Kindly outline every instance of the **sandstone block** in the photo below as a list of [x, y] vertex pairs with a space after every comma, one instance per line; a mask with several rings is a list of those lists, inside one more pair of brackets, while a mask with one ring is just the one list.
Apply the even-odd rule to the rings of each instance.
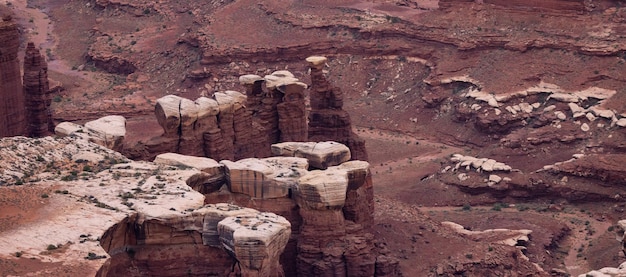
[[168, 95], [158, 99], [155, 108], [155, 113], [158, 122], [163, 129], [166, 135], [177, 135], [181, 121], [180, 110], [180, 106], [181, 98], [177, 96], [172, 95]]
[[70, 122], [62, 122], [57, 125], [54, 130], [56, 135], [61, 136], [68, 136], [79, 131], [85, 130], [84, 129], [84, 127], [78, 124], [77, 124]]
[[291, 224], [284, 218], [272, 213], [259, 213], [254, 215], [236, 216], [227, 217], [218, 223], [218, 232], [221, 244], [227, 252], [238, 260], [241, 266], [242, 276], [283, 276], [282, 269], [279, 263], [279, 258], [286, 246], [291, 234]]
[[314, 170], [299, 179], [297, 185], [298, 199], [300, 207], [303, 208], [318, 210], [335, 210], [340, 209], [344, 206], [348, 184], [347, 172], [343, 170]]
[[257, 75], [251, 74], [247, 74], [249, 75], [243, 75], [239, 77], [239, 80], [240, 84], [245, 85], [252, 85], [256, 82], [264, 80], [263, 79], [263, 78]]
[[300, 176], [305, 175], [308, 164], [306, 160], [301, 158], [285, 157], [277, 157], [273, 158], [261, 159], [252, 158], [240, 160], [236, 162], [225, 160], [220, 162], [225, 166], [230, 191], [234, 193], [242, 193], [254, 198], [268, 199], [273, 198], [288, 197], [291, 190], [296, 184], [297, 180]]
[[85, 123], [85, 128], [88, 132], [91, 140], [110, 149], [117, 150], [121, 149], [126, 132], [126, 119], [122, 116], [112, 115], [114, 116], [106, 116], [96, 120]]
[[202, 215], [202, 239], [203, 245], [217, 247], [221, 247], [221, 241], [219, 237], [218, 224], [219, 222], [228, 217], [245, 216], [253, 216], [259, 213], [258, 211], [248, 208], [240, 207], [235, 205], [224, 203], [220, 203], [216, 204], [208, 204], [201, 208], [194, 211], [194, 213]]
[[324, 142], [287, 142], [275, 144], [272, 145], [272, 152], [274, 155], [299, 157], [306, 158], [311, 166], [320, 169], [325, 169], [331, 166], [335, 166], [350, 160], [351, 156], [350, 149], [346, 146], [337, 142], [328, 141]]

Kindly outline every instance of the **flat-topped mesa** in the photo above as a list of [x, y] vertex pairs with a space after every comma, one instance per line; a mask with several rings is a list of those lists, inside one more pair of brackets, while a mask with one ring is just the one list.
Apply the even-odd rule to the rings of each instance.
[[311, 109], [308, 116], [309, 122], [308, 141], [323, 141], [330, 140], [339, 142], [348, 146], [352, 153], [352, 160], [368, 160], [367, 153], [365, 147], [365, 142], [352, 131], [351, 121], [348, 113], [342, 109], [343, 103], [343, 97], [340, 89], [331, 85], [325, 75], [323, 68], [326, 64], [326, 57], [313, 56], [306, 59], [309, 63], [311, 75], [311, 84], [310, 97]]
[[89, 141], [106, 147], [113, 150], [118, 151], [123, 147], [123, 143], [126, 133], [126, 120], [123, 116], [113, 115], [111, 116], [107, 116], [88, 122], [83, 126], [69, 122], [62, 122], [55, 127], [54, 131], [57, 136], [76, 136]]
[[289, 157], [274, 157], [270, 158], [260, 159], [253, 158], [245, 159], [234, 162], [226, 160], [220, 162], [226, 168], [227, 183], [231, 192], [245, 194], [252, 198], [263, 199], [282, 198], [286, 198], [290, 196], [292, 190], [296, 185], [297, 179], [301, 176], [307, 174], [308, 163], [306, 159]]
[[291, 224], [284, 218], [272, 213], [260, 213], [255, 215], [233, 216], [224, 219], [218, 223], [218, 232], [222, 246], [226, 251], [238, 261], [241, 268], [241, 275], [253, 277], [274, 277], [285, 276], [283, 269], [279, 262], [279, 258], [287, 245], [291, 232]]
[[41, 137], [49, 134], [54, 128], [50, 107], [51, 101], [51, 97], [49, 91], [49, 87], [47, 69], [47, 64], [44, 57], [35, 46], [33, 42], [29, 42], [25, 53], [24, 62], [23, 87], [25, 96], [27, 120], [27, 132], [29, 137]]
[[0, 123], [0, 137], [17, 136], [26, 134], [26, 116], [25, 99], [22, 86], [20, 66], [18, 58], [18, 54], [20, 42], [20, 36], [17, 24], [10, 13], [8, 9], [2, 8], [0, 11], [0, 46], [0, 100]]

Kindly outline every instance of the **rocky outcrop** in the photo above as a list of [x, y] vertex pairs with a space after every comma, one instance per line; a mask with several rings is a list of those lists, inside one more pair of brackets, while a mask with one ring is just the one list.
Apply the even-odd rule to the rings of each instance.
[[476, 241], [486, 241], [498, 244], [502, 244], [512, 246], [516, 246], [524, 250], [529, 240], [529, 236], [532, 232], [532, 230], [523, 229], [519, 230], [503, 229], [490, 229], [479, 231], [466, 230], [462, 225], [452, 222], [447, 221], [440, 223], [444, 226], [447, 227], [460, 234]]
[[121, 46], [110, 43], [110, 37], [105, 35], [96, 38], [94, 43], [89, 48], [86, 55], [87, 60], [93, 62], [95, 66], [102, 69], [107, 72], [115, 74], [122, 74], [127, 75], [136, 71], [137, 67], [135, 63], [121, 54], [122, 50]]
[[231, 217], [228, 217], [218, 223], [218, 234], [223, 247], [231, 255], [240, 263], [242, 276], [261, 277], [284, 276], [283, 270], [279, 262], [279, 257], [283, 251], [287, 244], [290, 236], [290, 223], [284, 218], [271, 213], [260, 213], [260, 214]]
[[252, 198], [262, 199], [283, 198], [288, 197], [296, 185], [297, 177], [305, 175], [308, 167], [308, 163], [306, 159], [299, 158], [279, 157], [274, 157], [270, 158], [260, 159], [253, 158], [245, 159], [234, 162], [226, 160], [219, 162], [225, 166], [230, 192], [238, 193], [247, 195]]
[[274, 155], [292, 157], [297, 157], [306, 158], [311, 166], [318, 169], [326, 169], [331, 166], [339, 165], [350, 160], [351, 156], [350, 149], [344, 145], [333, 141], [329, 141], [325, 142], [289, 142], [273, 144], [271, 148]]
[[218, 191], [223, 186], [225, 182], [224, 166], [214, 160], [209, 158], [188, 156], [175, 153], [166, 153], [158, 155], [155, 159], [154, 163], [163, 165], [167, 165], [186, 168], [195, 168], [201, 171], [202, 173], [194, 176], [193, 178], [189, 180], [188, 185], [197, 191], [203, 194], [207, 194]]
[[617, 268], [611, 267], [605, 267], [598, 270], [593, 270], [583, 274], [578, 275], [578, 277], [616, 277], [625, 276], [626, 274], [626, 262], [622, 262]]
[[[348, 161], [350, 157], [348, 148], [335, 142], [311, 143], [276, 143], [272, 147], [275, 154], [279, 153], [286, 157], [256, 158], [243, 159], [235, 162], [226, 160], [219, 162], [224, 166], [226, 187], [205, 194], [208, 204], [219, 200], [278, 214], [288, 219], [292, 226], [292, 236], [281, 259], [286, 276], [336, 275], [361, 276], [398, 276], [398, 261], [383, 255], [378, 255], [374, 243], [374, 236], [367, 231], [373, 226], [373, 188], [368, 163], [363, 161]], [[313, 164], [325, 164], [324, 170], [306, 170]], [[299, 151], [307, 152], [307, 155], [297, 155]]]
[[544, 167], [544, 169], [552, 171], [597, 180], [601, 180], [604, 184], [609, 185], [617, 186], [621, 185], [626, 177], [626, 171], [623, 166], [626, 161], [626, 155], [620, 154], [604, 154], [600, 155], [596, 154], [590, 154], [588, 155], [578, 155], [567, 161]]
[[126, 134], [126, 119], [121, 116], [106, 116], [96, 120], [87, 122], [84, 126], [69, 122], [62, 122], [55, 127], [55, 134], [59, 136], [75, 136], [117, 151], [122, 148], [124, 138]]
[[0, 40], [2, 43], [0, 46], [0, 97], [2, 100], [0, 104], [0, 137], [25, 135], [26, 117], [25, 100], [22, 87], [20, 67], [18, 59], [18, 53], [20, 41], [20, 37], [17, 24], [13, 18], [11, 12], [3, 8], [0, 11]]
[[[147, 275], [176, 276], [189, 272], [202, 275], [228, 276], [232, 271], [243, 276], [281, 276], [282, 269], [278, 257], [283, 251], [290, 235], [290, 224], [286, 219], [271, 213], [261, 213], [255, 210], [221, 203], [213, 205], [206, 205], [196, 209], [187, 209], [188, 213], [167, 215], [158, 217], [145, 213], [130, 216], [106, 231], [101, 240], [106, 252], [113, 253], [110, 264], [103, 266], [97, 276], [135, 275], [137, 271]], [[127, 260], [130, 250], [133, 267]], [[181, 256], [185, 256], [185, 263], [178, 262]], [[175, 254], [165, 251], [176, 249]], [[201, 262], [209, 258], [211, 263]], [[153, 253], [162, 253], [154, 258]]]
[[367, 154], [364, 141], [357, 136], [352, 130], [350, 118], [349, 114], [342, 109], [343, 105], [343, 95], [340, 89], [331, 85], [327, 79], [323, 70], [327, 60], [325, 57], [317, 56], [312, 56], [307, 59], [311, 72], [311, 90], [310, 94], [311, 110], [309, 114], [309, 130], [308, 137], [310, 141], [319, 141], [330, 140], [339, 142], [348, 146], [352, 153], [352, 159], [357, 160], [368, 160]]
[[35, 47], [34, 43], [29, 42], [25, 53], [24, 63], [23, 86], [26, 104], [27, 117], [27, 130], [28, 136], [37, 137], [48, 135], [54, 128], [50, 106], [52, 100], [50, 95], [47, 68], [47, 64], [44, 57]]
[[[279, 70], [263, 77], [251, 74], [239, 76], [239, 82], [245, 87], [245, 94], [235, 91], [215, 92], [212, 98], [201, 97], [193, 101], [172, 95], [165, 96], [157, 100], [155, 111], [158, 122], [164, 130], [163, 136], [142, 142], [137, 145], [127, 145], [128, 154], [137, 149], [145, 150], [151, 156], [131, 158], [150, 158], [164, 152], [174, 152], [186, 155], [211, 157], [216, 160], [235, 160], [252, 157], [268, 157], [272, 155], [271, 145], [280, 142], [324, 141], [329, 140], [337, 141], [348, 146], [354, 160], [367, 160], [364, 142], [352, 132], [349, 115], [342, 108], [343, 103], [340, 89], [331, 87], [321, 71], [314, 69], [312, 73], [313, 79], [317, 84], [313, 89], [316, 95], [311, 114], [307, 109], [307, 85], [301, 82], [289, 71]], [[314, 56], [312, 64], [325, 65], [326, 58]], [[321, 169], [328, 166], [312, 160], [311, 165]]]
[[470, 3], [491, 4], [500, 7], [511, 9], [524, 9], [543, 10], [558, 11], [573, 12], [571, 11], [579, 12], [583, 12], [587, 10], [588, 7], [585, 0], [559, 0], [537, 1], [528, 2], [528, 1], [512, 0], [514, 1], [506, 0], [439, 0], [439, 6], [443, 8], [447, 8], [459, 3]]

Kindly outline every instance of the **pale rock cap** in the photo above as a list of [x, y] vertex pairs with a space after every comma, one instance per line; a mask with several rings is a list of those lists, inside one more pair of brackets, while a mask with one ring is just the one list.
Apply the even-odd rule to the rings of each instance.
[[270, 75], [274, 76], [281, 77], [286, 77], [295, 78], [295, 77], [290, 71], [284, 70], [279, 70], [274, 72]]
[[322, 56], [309, 56], [311, 57], [307, 57], [306, 60], [309, 64], [310, 66], [315, 68], [320, 69], [326, 64], [327, 60], [327, 58]]
[[239, 77], [239, 80], [240, 84], [245, 85], [251, 85], [255, 83], [255, 82], [262, 81], [263, 79], [262, 77], [257, 75], [251, 74], [246, 74], [248, 75], [243, 75]]

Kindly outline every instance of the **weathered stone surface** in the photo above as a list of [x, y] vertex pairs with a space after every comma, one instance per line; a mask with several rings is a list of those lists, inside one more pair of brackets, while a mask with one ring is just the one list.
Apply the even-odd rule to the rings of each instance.
[[368, 228], [374, 224], [374, 195], [372, 178], [368, 163], [364, 161], [349, 161], [338, 166], [329, 168], [330, 170], [335, 169], [347, 171], [348, 180], [348, 184], [346, 200], [343, 209], [345, 219], [361, 225], [365, 228]]
[[178, 135], [179, 127], [181, 123], [180, 106], [181, 101], [179, 97], [172, 95], [168, 95], [158, 99], [155, 108], [155, 112], [157, 120], [160, 125], [163, 129], [166, 136], [174, 136]]
[[32, 137], [41, 137], [49, 134], [54, 128], [50, 106], [52, 100], [50, 95], [47, 68], [47, 64], [44, 57], [35, 47], [34, 43], [29, 42], [25, 53], [24, 63], [23, 86], [26, 106], [27, 130], [28, 135]]
[[222, 245], [226, 251], [238, 260], [241, 267], [241, 274], [244, 276], [257, 276], [261, 277], [266, 276], [284, 276], [283, 270], [279, 262], [279, 257], [284, 250], [290, 237], [291, 231], [291, 224], [284, 218], [272, 213], [259, 213], [255, 215], [228, 217], [218, 223], [218, 232], [220, 239]]
[[301, 158], [278, 157], [273, 158], [259, 159], [253, 158], [245, 159], [234, 162], [226, 160], [220, 162], [225, 166], [230, 191], [234, 193], [241, 193], [254, 198], [267, 199], [273, 198], [288, 197], [291, 191], [295, 186], [297, 181], [300, 176], [307, 174], [308, 164], [306, 160]]
[[449, 228], [462, 235], [466, 236], [475, 240], [488, 241], [494, 243], [507, 245], [512, 246], [524, 246], [529, 240], [529, 236], [532, 232], [532, 230], [522, 229], [518, 230], [504, 229], [489, 229], [481, 231], [474, 231], [465, 229], [462, 225], [452, 222], [447, 221], [440, 223], [444, 226]]
[[340, 143], [329, 141], [324, 142], [287, 142], [275, 144], [272, 145], [272, 152], [274, 155], [300, 157], [306, 158], [311, 166], [320, 169], [325, 169], [331, 166], [335, 166], [350, 160], [351, 156], [350, 149], [346, 146]]
[[189, 156], [175, 153], [165, 153], [157, 156], [154, 161], [155, 164], [195, 168], [201, 171], [202, 173], [193, 176], [189, 178], [187, 184], [195, 190], [201, 193], [206, 194], [214, 192], [220, 189], [225, 183], [224, 167], [216, 161], [210, 158]]
[[78, 124], [70, 122], [62, 122], [57, 125], [54, 130], [56, 135], [61, 136], [68, 136], [77, 132], [84, 132], [84, 127]]
[[297, 187], [298, 198], [300, 207], [315, 210], [337, 210], [343, 208], [345, 202], [348, 183], [347, 172], [343, 170], [314, 170], [299, 179]]
[[94, 142], [114, 150], [120, 150], [122, 146], [124, 138], [126, 134], [126, 120], [123, 116], [107, 116], [85, 123], [85, 128], [89, 135], [89, 139]]
[[121, 116], [106, 116], [96, 120], [87, 122], [84, 126], [69, 122], [63, 122], [57, 125], [54, 130], [56, 135], [61, 136], [72, 136], [84, 139], [117, 151], [121, 149], [123, 145], [123, 141], [126, 133], [126, 119]]
[[277, 71], [265, 77], [266, 85], [269, 90], [275, 90], [283, 94], [282, 102], [277, 105], [279, 119], [280, 141], [306, 141], [308, 137], [306, 101], [305, 89], [308, 88], [306, 84], [300, 82], [288, 71]]
[[0, 137], [25, 135], [26, 131], [26, 115], [25, 100], [22, 87], [20, 67], [18, 59], [18, 51], [20, 43], [20, 37], [17, 22], [13, 19], [11, 13], [0, 13], [0, 43], [0, 97], [3, 101], [0, 101]]

